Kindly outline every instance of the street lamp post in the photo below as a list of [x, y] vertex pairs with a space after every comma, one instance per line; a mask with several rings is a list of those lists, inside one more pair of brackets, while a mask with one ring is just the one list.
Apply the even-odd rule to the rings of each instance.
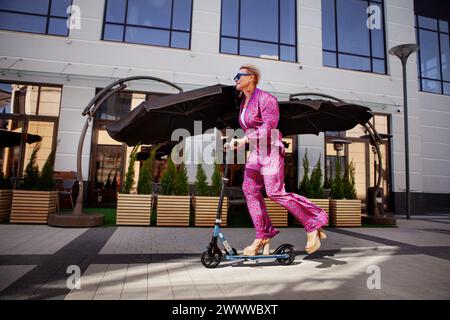
[[409, 57], [413, 53], [418, 51], [419, 47], [417, 44], [403, 44], [394, 47], [389, 50], [389, 54], [396, 56], [401, 60], [403, 72], [403, 92], [404, 108], [405, 148], [405, 164], [406, 186], [406, 213], [407, 219], [410, 219], [410, 192], [409, 169], [409, 154], [408, 121], [407, 95], [406, 64]]

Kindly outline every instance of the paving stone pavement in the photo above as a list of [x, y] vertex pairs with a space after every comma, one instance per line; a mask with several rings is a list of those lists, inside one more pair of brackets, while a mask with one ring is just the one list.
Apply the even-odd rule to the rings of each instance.
[[[0, 299], [65, 299], [69, 300], [86, 299], [137, 299], [165, 300], [182, 299], [240, 299], [244, 300], [263, 299], [450, 299], [450, 215], [415, 216], [410, 220], [399, 218], [397, 228], [327, 228], [328, 239], [324, 241], [320, 251], [308, 257], [303, 250], [307, 236], [302, 228], [281, 228], [280, 234], [274, 239], [273, 248], [282, 243], [292, 243], [296, 249], [296, 259], [292, 265], [283, 266], [275, 262], [238, 262], [223, 261], [216, 269], [206, 269], [200, 264], [199, 257], [211, 238], [212, 228], [117, 227], [83, 229], [61, 229], [44, 226], [0, 224]], [[223, 232], [235, 248], [241, 249], [253, 241], [254, 233], [252, 228], [224, 228]], [[70, 266], [78, 268], [80, 276], [79, 288], [68, 286], [76, 284], [73, 270], [67, 270]], [[376, 284], [373, 272], [380, 275], [379, 280], [380, 288], [369, 289], [368, 285]]]

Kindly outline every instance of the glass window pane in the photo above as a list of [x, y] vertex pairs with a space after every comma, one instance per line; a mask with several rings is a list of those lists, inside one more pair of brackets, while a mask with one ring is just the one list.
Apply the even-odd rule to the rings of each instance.
[[[278, 42], [278, 0], [266, 0], [263, 2], [259, 0], [248, 0], [244, 1], [241, 1], [241, 6], [240, 37], [249, 39]], [[260, 22], [264, 21], [264, 23]]]
[[296, 40], [295, 37], [296, 26], [295, 21], [296, 14], [295, 5], [295, 0], [280, 0], [280, 42], [284, 44], [290, 44], [295, 45]]
[[0, 0], [0, 9], [7, 10], [17, 11], [27, 13], [43, 14], [47, 15], [48, 12], [49, 0], [22, 0], [18, 1], [4, 0]]
[[447, 34], [440, 34], [441, 57], [442, 78], [446, 81], [450, 81], [450, 48], [449, 35]]
[[144, 44], [165, 46], [169, 46], [169, 31], [160, 30], [147, 28], [127, 27], [125, 34], [125, 41], [128, 42]]
[[436, 81], [430, 80], [422, 79], [422, 91], [434, 93], [442, 93], [441, 90], [441, 83], [440, 81]]
[[67, 19], [54, 18], [50, 18], [49, 23], [48, 34], [66, 36], [68, 35], [69, 30], [67, 27]]
[[236, 39], [232, 39], [223, 37], [221, 39], [221, 52], [224, 53], [237, 54], [238, 52], [238, 42]]
[[39, 105], [39, 109], [38, 114], [44, 116], [55, 116], [55, 117], [59, 116], [60, 103], [61, 99], [61, 88], [57, 87], [48, 87], [42, 86], [40, 90]]
[[238, 37], [238, 16], [239, 0], [222, 0], [222, 28], [221, 35], [232, 36]]
[[119, 41], [123, 41], [123, 31], [124, 27], [122, 26], [109, 24], [105, 24], [104, 30], [104, 34], [103, 39], [106, 40]]
[[172, 32], [171, 47], [177, 48], [188, 49], [189, 49], [189, 42], [190, 34], [186, 32]]
[[126, 0], [107, 0], [106, 21], [109, 22], [124, 23], [125, 17], [125, 12]]
[[424, 28], [425, 28], [438, 31], [437, 30], [437, 20], [435, 19], [430, 18], [421, 16], [418, 16], [418, 21], [419, 27]]
[[323, 64], [324, 66], [337, 67], [336, 62], [336, 55], [337, 54], [324, 51], [323, 54]]
[[439, 23], [439, 28], [440, 32], [450, 33], [449, 32], [449, 23], [446, 21], [444, 21], [440, 20]]
[[[371, 32], [372, 44], [372, 56], [374, 57], [383, 58], [384, 60], [386, 52], [385, 45], [384, 34], [383, 23], [380, 24], [380, 29], [375, 28], [370, 31]], [[383, 7], [380, 7], [381, 21], [384, 21], [384, 14], [381, 9]]]
[[446, 95], [450, 95], [450, 83], [446, 83], [442, 84], [444, 85], [444, 94]]
[[334, 0], [322, 0], [322, 33], [323, 49], [336, 51], [336, 44], [335, 21], [335, 11]]
[[56, 16], [66, 17], [68, 16], [67, 9], [72, 3], [72, 0], [52, 0], [51, 5], [51, 15]]
[[170, 28], [171, 14], [172, 4], [172, 0], [154, 0], [150, 1], [146, 0], [128, 0], [127, 23], [130, 24], [154, 27]]
[[280, 46], [280, 60], [287, 61], [295, 62], [296, 60], [296, 49], [295, 47], [287, 46]]
[[4, 29], [8, 30], [29, 32], [40, 33], [46, 33], [46, 25], [47, 19], [46, 17], [26, 15], [24, 14], [16, 14], [12, 13], [0, 12], [0, 29]]
[[191, 18], [192, 6], [192, 0], [174, 0], [174, 4], [172, 24], [172, 28], [177, 29], [179, 30], [190, 31]]
[[339, 57], [339, 67], [348, 69], [364, 71], [370, 71], [371, 67], [370, 66], [370, 59], [368, 58], [347, 55], [343, 54], [339, 54], [338, 59]]
[[[12, 93], [12, 89], [11, 84], [3, 83], [0, 82], [0, 113], [2, 114], [7, 113], [11, 113], [12, 111], [11, 105]], [[6, 128], [1, 127], [4, 129]]]
[[119, 92], [109, 97], [106, 101], [102, 103], [95, 115], [95, 119], [113, 120], [117, 120], [119, 119], [130, 111], [132, 99], [132, 94], [128, 92]]
[[241, 40], [240, 45], [240, 54], [243, 55], [273, 59], [278, 59], [278, 46], [274, 44], [270, 44], [252, 41]]
[[440, 80], [439, 50], [438, 33], [430, 31], [423, 30], [419, 30], [420, 47], [420, 51], [421, 73], [422, 77]]
[[[52, 150], [53, 140], [54, 126], [54, 122], [44, 121], [29, 121], [28, 126], [27, 133], [37, 135], [39, 135], [42, 139], [40, 142], [40, 148], [37, 154], [37, 165], [41, 171], [46, 161]], [[31, 144], [25, 143], [25, 164], [23, 168], [24, 172], [29, 160], [35, 144]]]
[[338, 37], [339, 52], [352, 53], [370, 56], [369, 31], [367, 27], [367, 20], [368, 16], [366, 12], [367, 8], [367, 2], [359, 0], [337, 0]]
[[385, 68], [385, 60], [375, 59], [372, 60], [373, 66], [373, 72], [377, 73], [384, 74], [386, 73]]

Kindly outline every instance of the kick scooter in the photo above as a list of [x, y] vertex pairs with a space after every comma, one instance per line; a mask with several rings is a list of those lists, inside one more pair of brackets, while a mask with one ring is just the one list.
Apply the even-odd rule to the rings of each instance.
[[271, 255], [263, 255], [247, 256], [239, 255], [236, 249], [232, 247], [221, 231], [220, 226], [221, 222], [221, 215], [225, 185], [228, 181], [227, 177], [229, 160], [230, 155], [233, 155], [233, 151], [227, 148], [227, 152], [224, 172], [221, 183], [221, 188], [214, 229], [211, 241], [207, 247], [206, 251], [201, 254], [201, 263], [207, 268], [214, 268], [219, 265], [224, 255], [222, 251], [218, 246], [218, 239], [220, 240], [225, 250], [225, 260], [269, 260], [274, 259], [281, 264], [286, 265], [290, 265], [295, 259], [294, 246], [290, 244], [281, 244]]

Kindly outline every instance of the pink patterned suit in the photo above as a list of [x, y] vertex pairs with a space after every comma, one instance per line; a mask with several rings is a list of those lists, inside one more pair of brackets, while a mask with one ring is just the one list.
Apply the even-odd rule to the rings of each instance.
[[[326, 212], [306, 198], [297, 194], [285, 191], [284, 174], [284, 163], [285, 149], [282, 141], [282, 137], [278, 130], [272, 131], [277, 127], [279, 119], [279, 110], [277, 98], [267, 92], [256, 88], [253, 93], [248, 103], [247, 108], [243, 110], [244, 99], [241, 104], [239, 122], [250, 142], [250, 152], [245, 167], [243, 190], [246, 200], [248, 209], [255, 227], [257, 239], [273, 238], [279, 231], [273, 226], [268, 214], [262, 193], [263, 186], [265, 186], [266, 194], [270, 199], [286, 208], [305, 228], [306, 232], [317, 230], [328, 222], [328, 218]], [[267, 148], [262, 148], [257, 142], [266, 143]], [[241, 114], [244, 111], [244, 122], [241, 121]]]

